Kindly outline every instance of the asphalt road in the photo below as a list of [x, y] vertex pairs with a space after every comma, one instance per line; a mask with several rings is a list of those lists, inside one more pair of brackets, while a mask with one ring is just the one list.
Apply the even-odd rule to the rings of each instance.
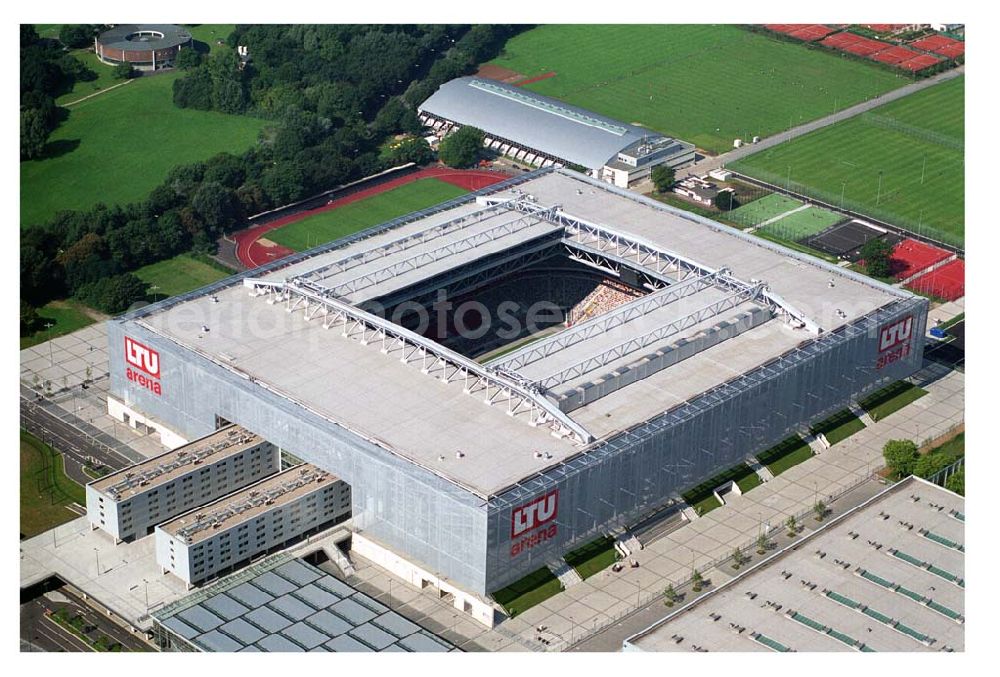
[[71, 414], [62, 412], [60, 418], [46, 408], [53, 406], [22, 387], [20, 406], [22, 428], [40, 438], [64, 456], [66, 475], [81, 484], [85, 484], [94, 478], [84, 472], [83, 467], [91, 456], [99, 464], [112, 470], [116, 470], [132, 465], [133, 461], [112, 447], [108, 441], [115, 441], [111, 437], [103, 441], [83, 431], [80, 426], [85, 424]]
[[708, 157], [677, 171], [678, 180], [694, 175], [701, 176], [726, 164], [775, 146], [789, 140], [858, 115], [936, 84], [964, 75], [964, 65], [929, 78], [909, 84], [832, 114], [765, 138], [755, 144], [747, 144], [742, 147], [714, 157]]
[[151, 651], [152, 647], [135, 635], [118, 625], [90, 606], [75, 594], [64, 587], [58, 590], [59, 594], [66, 598], [66, 602], [56, 602], [43, 595], [21, 605], [20, 616], [20, 632], [22, 641], [30, 644], [31, 650], [40, 649], [45, 651], [66, 652], [94, 651], [87, 643], [52, 619], [47, 615], [61, 608], [65, 608], [70, 614], [82, 616], [90, 630], [88, 636], [95, 638], [101, 634], [131, 651]]

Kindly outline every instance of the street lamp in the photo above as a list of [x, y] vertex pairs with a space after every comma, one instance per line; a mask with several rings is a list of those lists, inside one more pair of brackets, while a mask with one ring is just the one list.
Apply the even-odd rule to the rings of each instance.
[[101, 573], [101, 568], [99, 558], [99, 551], [97, 547], [93, 548], [93, 549], [95, 553], [96, 562], [97, 566], [97, 576], [100, 576], [102, 572]]
[[54, 366], [54, 362], [53, 357], [51, 339], [52, 341], [51, 329], [55, 324], [51, 322], [48, 322], [44, 325], [47, 331], [49, 348], [50, 356], [50, 366]]

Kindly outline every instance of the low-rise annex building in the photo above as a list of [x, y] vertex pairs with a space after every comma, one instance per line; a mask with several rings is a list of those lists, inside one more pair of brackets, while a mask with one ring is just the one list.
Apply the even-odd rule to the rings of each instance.
[[351, 513], [351, 486], [329, 473], [307, 463], [277, 474], [212, 503], [186, 513], [156, 528], [156, 559], [162, 570], [176, 575], [190, 586], [234, 570], [262, 553], [347, 519]]
[[280, 451], [275, 445], [239, 426], [231, 425], [183, 446], [93, 481], [86, 486], [87, 516], [92, 528], [104, 530], [118, 541], [128, 541], [152, 534], [154, 526], [280, 471]]

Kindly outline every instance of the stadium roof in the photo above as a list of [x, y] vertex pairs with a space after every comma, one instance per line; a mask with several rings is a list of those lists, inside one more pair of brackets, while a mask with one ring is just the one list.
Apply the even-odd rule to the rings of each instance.
[[616, 157], [617, 153], [638, 141], [660, 139], [662, 135], [647, 129], [624, 123], [525, 89], [492, 80], [476, 77], [463, 77], [446, 82], [418, 108], [422, 112], [463, 125], [476, 127], [486, 132], [561, 159], [592, 169], [598, 168]]
[[811, 536], [624, 642], [627, 650], [656, 651], [964, 651], [965, 498], [913, 476], [889, 488], [865, 504], [826, 525]]
[[384, 651], [435, 652], [458, 651], [454, 646], [344, 582], [304, 561], [282, 553], [241, 571], [153, 613], [154, 620], [177, 637], [201, 651], [296, 652], [380, 652]]
[[[490, 497], [519, 481], [578, 454], [584, 449], [700, 395], [813, 339], [815, 331], [830, 331], [911, 294], [567, 170], [534, 173], [518, 185], [432, 214], [402, 219], [392, 227], [340, 245], [333, 244], [243, 276], [244, 287], [234, 281], [138, 312], [136, 321], [149, 330], [194, 351], [298, 404], [481, 496]], [[360, 310], [355, 305], [443, 271], [476, 269], [486, 256], [512, 248], [563, 247], [582, 257], [599, 250], [606, 256], [633, 256], [631, 266], [661, 280], [661, 287], [623, 309], [636, 312], [627, 323], [614, 324], [615, 311], [604, 314], [481, 365]], [[568, 407], [563, 393], [658, 351], [669, 351], [718, 326], [748, 317], [755, 318], [726, 339], [580, 406]]]

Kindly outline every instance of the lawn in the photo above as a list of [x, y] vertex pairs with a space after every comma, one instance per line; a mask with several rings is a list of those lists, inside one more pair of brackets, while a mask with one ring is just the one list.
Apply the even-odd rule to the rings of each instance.
[[137, 79], [124, 86], [70, 107], [69, 117], [51, 135], [44, 159], [20, 162], [21, 225], [44, 222], [62, 209], [85, 210], [100, 202], [112, 205], [142, 200], [163, 180], [169, 170], [177, 165], [206, 159], [220, 152], [238, 153], [253, 145], [267, 122], [255, 118], [174, 107], [172, 100], [172, 84], [180, 74], [175, 72]]
[[511, 618], [555, 595], [562, 591], [562, 585], [552, 572], [548, 568], [544, 567], [505, 587], [491, 594], [494, 600], [502, 606]]
[[845, 220], [845, 217], [837, 213], [814, 206], [807, 208], [788, 215], [762, 228], [766, 232], [786, 240], [797, 241], [816, 234], [835, 224]]
[[266, 237], [276, 243], [297, 251], [301, 251], [332, 241], [412, 212], [464, 195], [466, 190], [434, 178], [424, 178], [331, 210], [310, 216], [267, 233]]
[[735, 137], [767, 136], [849, 106], [905, 84], [906, 80], [875, 66], [746, 31], [735, 25], [573, 25], [544, 25], [510, 39], [495, 64], [531, 77], [555, 71], [556, 76], [528, 84], [525, 88], [631, 123], [636, 123], [685, 140], [714, 153], [731, 149]]
[[777, 476], [794, 466], [809, 459], [813, 454], [809, 445], [795, 434], [777, 445], [756, 455], [759, 462], [767, 467], [773, 476]]
[[150, 285], [150, 298], [155, 300], [188, 292], [215, 282], [228, 276], [232, 273], [216, 262], [199, 258], [191, 254], [182, 254], [144, 267], [134, 272], [138, 277]]
[[700, 515], [704, 514], [722, 505], [715, 497], [713, 493], [715, 489], [729, 481], [735, 482], [743, 492], [748, 491], [760, 484], [760, 480], [753, 469], [744, 463], [741, 463], [717, 474], [682, 494], [683, 500], [693, 507]]
[[745, 204], [725, 215], [727, 219], [743, 226], [755, 226], [802, 206], [802, 202], [775, 192]]
[[828, 443], [832, 446], [861, 430], [865, 427], [864, 423], [847, 409], [837, 413], [811, 428], [811, 432], [815, 435], [823, 434], [826, 438]]
[[70, 300], [55, 300], [38, 309], [38, 314], [47, 322], [51, 322], [54, 326], [49, 329], [42, 329], [30, 335], [20, 339], [20, 350], [24, 349], [80, 329], [97, 321], [87, 312], [94, 313], [77, 302]]
[[927, 391], [907, 381], [897, 381], [879, 390], [859, 402], [860, 406], [876, 421], [881, 420], [927, 394]]
[[578, 572], [581, 578], [586, 579], [596, 574], [610, 566], [617, 560], [617, 553], [614, 548], [615, 539], [610, 537], [602, 537], [566, 554], [563, 559]]
[[65, 507], [74, 502], [84, 506], [86, 498], [83, 487], [66, 477], [63, 471], [62, 457], [48, 446], [32, 435], [22, 430], [20, 434], [20, 532], [23, 537], [31, 537], [71, 520], [79, 515]]
[[964, 244], [964, 77], [959, 77], [916, 93], [866, 113], [749, 156], [729, 165], [730, 169], [783, 186], [789, 184], [793, 190], [885, 220], [916, 232], [958, 245]]

